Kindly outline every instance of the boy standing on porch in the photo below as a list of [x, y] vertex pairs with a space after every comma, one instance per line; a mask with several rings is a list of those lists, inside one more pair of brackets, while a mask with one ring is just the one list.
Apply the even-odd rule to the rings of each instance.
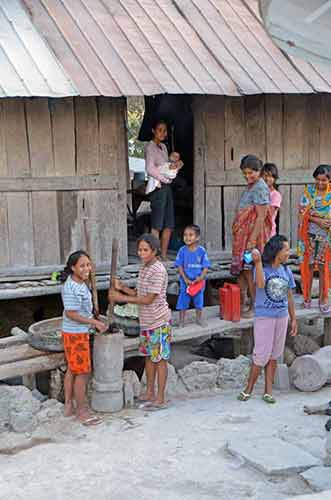
[[[192, 224], [185, 228], [183, 237], [185, 244], [178, 252], [175, 264], [178, 269], [180, 277], [180, 291], [177, 303], [177, 308], [180, 312], [180, 326], [183, 327], [185, 323], [185, 317], [186, 311], [189, 307], [192, 299], [196, 312], [196, 321], [198, 325], [203, 326], [202, 313], [204, 301], [205, 278], [207, 274], [210, 264], [205, 248], [199, 245], [200, 233], [200, 226]], [[192, 290], [192, 285], [195, 285], [196, 290]], [[191, 287], [191, 294], [190, 292], [189, 287]]]

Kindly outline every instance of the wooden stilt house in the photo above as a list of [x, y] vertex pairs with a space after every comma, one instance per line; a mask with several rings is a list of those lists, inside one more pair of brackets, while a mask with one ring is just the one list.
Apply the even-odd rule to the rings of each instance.
[[280, 230], [296, 242], [296, 205], [303, 183], [310, 180], [312, 169], [320, 162], [331, 162], [331, 68], [286, 56], [273, 43], [265, 31], [254, 0], [74, 0], [0, 0], [0, 271], [2, 275], [18, 269], [26, 270], [62, 264], [69, 252], [84, 245], [83, 216], [88, 214], [94, 254], [98, 264], [109, 262], [111, 237], [116, 236], [121, 240], [121, 263], [127, 263], [127, 237], [126, 216], [128, 172], [126, 114], [126, 96], [169, 94], [192, 96], [193, 127], [191, 176], [193, 180], [192, 219], [202, 227], [203, 240], [212, 253], [231, 249], [231, 223], [243, 183], [239, 169], [240, 158], [249, 152], [276, 163], [280, 170], [280, 187], [284, 199], [280, 220]]

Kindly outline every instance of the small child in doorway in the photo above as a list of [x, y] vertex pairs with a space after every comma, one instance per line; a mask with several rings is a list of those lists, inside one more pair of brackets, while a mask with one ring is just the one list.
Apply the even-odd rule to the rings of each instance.
[[183, 327], [185, 323], [186, 310], [189, 309], [190, 303], [192, 299], [196, 312], [196, 321], [198, 325], [203, 326], [202, 312], [204, 304], [204, 292], [205, 286], [197, 293], [191, 297], [187, 291], [188, 286], [204, 281], [208, 271], [210, 264], [205, 248], [199, 245], [200, 235], [200, 229], [198, 225], [192, 224], [185, 228], [183, 237], [185, 244], [178, 252], [175, 264], [178, 269], [180, 277], [180, 291], [177, 303], [177, 308], [180, 312], [180, 326]]
[[65, 281], [61, 292], [64, 309], [63, 314], [62, 334], [67, 368], [64, 380], [65, 405], [63, 414], [68, 417], [74, 415], [84, 425], [88, 426], [97, 424], [101, 422], [100, 418], [93, 414], [88, 407], [87, 396], [87, 387], [89, 376], [91, 372], [91, 358], [89, 338], [90, 327], [102, 333], [107, 330], [107, 325], [93, 317], [92, 312], [93, 308], [91, 292], [86, 283], [89, 278], [91, 270], [91, 263], [88, 254], [82, 250], [70, 254], [65, 268], [61, 276], [61, 280]]

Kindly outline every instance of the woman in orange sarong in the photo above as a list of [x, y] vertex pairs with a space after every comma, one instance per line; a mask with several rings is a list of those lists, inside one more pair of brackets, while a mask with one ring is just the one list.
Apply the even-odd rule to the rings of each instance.
[[[238, 210], [233, 223], [232, 230], [232, 253], [231, 274], [238, 276], [238, 281], [241, 292], [241, 307], [243, 317], [252, 317], [253, 313], [253, 307], [255, 296], [255, 288], [253, 280], [252, 265], [244, 263], [244, 254], [246, 250], [251, 250], [256, 247], [262, 254], [265, 245], [271, 236], [272, 226], [272, 215], [270, 209], [270, 195], [268, 186], [260, 176], [262, 166], [262, 162], [256, 156], [248, 155], [242, 159], [240, 167], [247, 182], [247, 187], [240, 199]], [[247, 311], [244, 307], [247, 289], [250, 297], [251, 304]]]
[[331, 309], [328, 303], [328, 292], [330, 285], [331, 236], [331, 188], [330, 184], [331, 168], [329, 165], [319, 165], [315, 170], [313, 174], [315, 181], [315, 185], [305, 186], [303, 194], [299, 203], [299, 217], [298, 232], [297, 253], [299, 258], [302, 281], [302, 286], [304, 301], [303, 305], [306, 309], [311, 307], [311, 290], [314, 271], [318, 271], [319, 275], [319, 306], [322, 313], [327, 314], [331, 312]]

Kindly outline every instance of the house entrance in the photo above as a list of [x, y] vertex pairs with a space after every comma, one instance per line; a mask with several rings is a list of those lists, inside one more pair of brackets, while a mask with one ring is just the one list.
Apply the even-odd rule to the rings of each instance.
[[174, 197], [176, 226], [170, 244], [169, 251], [175, 253], [182, 244], [182, 235], [184, 227], [188, 224], [193, 222], [193, 115], [191, 106], [192, 100], [191, 96], [185, 95], [159, 95], [151, 97], [147, 97], [143, 100], [133, 99], [128, 99], [129, 158], [130, 182], [128, 205], [129, 254], [134, 250], [133, 243], [140, 234], [150, 230], [150, 206], [148, 197], [144, 196], [145, 166], [143, 155], [144, 145], [152, 139], [152, 127], [157, 120], [162, 119], [168, 124], [168, 136], [165, 143], [169, 153], [176, 150], [185, 164], [172, 184]]

